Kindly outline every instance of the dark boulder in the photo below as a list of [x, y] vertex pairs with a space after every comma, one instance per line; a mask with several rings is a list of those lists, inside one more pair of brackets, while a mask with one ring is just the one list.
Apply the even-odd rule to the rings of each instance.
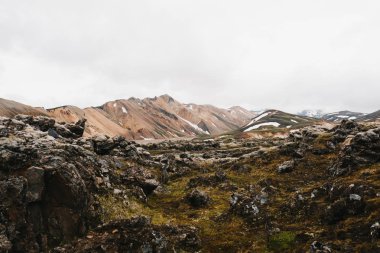
[[121, 179], [124, 184], [131, 185], [139, 187], [144, 191], [145, 195], [150, 195], [160, 184], [158, 179], [154, 176], [147, 170], [143, 168], [139, 168], [133, 167], [125, 171], [122, 172]]
[[27, 188], [26, 197], [28, 202], [33, 202], [40, 201], [42, 198], [42, 194], [44, 190], [45, 186], [44, 172], [45, 172], [43, 168], [35, 167], [31, 167], [26, 170], [25, 175], [24, 175], [27, 180]]
[[47, 132], [40, 131], [52, 127], [53, 121], [45, 117], [18, 116], [19, 120], [0, 120], [1, 126], [8, 129], [9, 136], [0, 137], [0, 229], [0, 252], [47, 252], [52, 247], [64, 241], [71, 240], [86, 233], [89, 227], [98, 224], [100, 209], [90, 194], [89, 189], [95, 193], [100, 187], [95, 187], [98, 176], [101, 176], [100, 164], [96, 154], [77, 145], [72, 144], [73, 140], [62, 138], [55, 139], [50, 137]]
[[86, 119], [80, 119], [74, 124], [65, 124], [66, 128], [74, 134], [75, 134], [77, 138], [82, 137], [84, 132], [85, 128]]
[[235, 193], [231, 196], [230, 203], [230, 211], [241, 216], [245, 218], [249, 218], [256, 217], [259, 215], [260, 211], [258, 204], [256, 203], [255, 199], [251, 198], [251, 197]]
[[327, 246], [320, 242], [316, 241], [315, 241], [311, 244], [310, 249], [310, 253], [330, 253], [332, 252], [331, 248]]
[[289, 160], [291, 161], [287, 161], [281, 164], [277, 169], [278, 173], [288, 173], [293, 171], [295, 167], [295, 161], [293, 160]]
[[343, 141], [347, 138], [347, 136], [355, 134], [361, 130], [363, 128], [358, 123], [352, 120], [349, 120], [343, 119], [339, 125], [331, 129], [330, 131], [333, 135], [332, 140], [334, 144], [339, 143]]
[[194, 190], [192, 190], [188, 195], [187, 193], [186, 199], [191, 206], [197, 208], [204, 207], [208, 205], [210, 201], [210, 197], [203, 191], [196, 189]]
[[109, 154], [117, 145], [112, 139], [105, 135], [99, 135], [97, 136], [96, 136], [91, 139], [93, 146], [94, 151], [98, 154], [103, 155]]
[[41, 131], [45, 132], [48, 131], [49, 128], [53, 128], [55, 124], [55, 120], [52, 118], [51, 118], [44, 116], [34, 116], [36, 117], [21, 115], [16, 115], [14, 119], [19, 120], [25, 123], [35, 127]]
[[371, 236], [373, 240], [375, 240], [379, 238], [380, 238], [380, 224], [379, 222], [375, 222], [375, 223], [371, 225], [370, 230], [370, 236]]
[[339, 199], [329, 206], [327, 208], [322, 216], [322, 221], [323, 221], [329, 224], [334, 224], [340, 221], [345, 219], [350, 216], [354, 216], [363, 213], [365, 208], [365, 203], [362, 197], [356, 194], [351, 194], [347, 197]]
[[246, 165], [242, 164], [244, 165], [241, 165], [236, 163], [231, 166], [231, 170], [236, 172], [239, 173], [249, 173], [251, 170], [251, 168]]
[[343, 146], [343, 148], [340, 153], [337, 159], [334, 163], [329, 169], [333, 175], [338, 176], [346, 174], [351, 172], [355, 170], [360, 167], [367, 166], [380, 162], [380, 128], [373, 128], [375, 129], [370, 129], [364, 132], [360, 132], [348, 140], [346, 140], [347, 144]]

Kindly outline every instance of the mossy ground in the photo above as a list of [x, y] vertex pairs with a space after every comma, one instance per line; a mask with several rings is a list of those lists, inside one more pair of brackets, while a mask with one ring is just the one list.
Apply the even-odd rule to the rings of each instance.
[[[203, 252], [306, 252], [311, 242], [298, 242], [297, 235], [304, 233], [308, 233], [328, 241], [335, 241], [341, 236], [339, 232], [348, 234], [352, 233], [348, 228], [358, 226], [359, 223], [367, 224], [380, 217], [380, 202], [378, 198], [368, 199], [366, 204], [372, 209], [369, 214], [346, 219], [340, 223], [338, 227], [323, 224], [320, 220], [320, 213], [329, 205], [323, 200], [315, 200], [315, 207], [306, 213], [303, 209], [289, 210], [285, 208], [294, 198], [295, 193], [310, 195], [311, 191], [326, 182], [334, 182], [344, 184], [359, 183], [370, 183], [379, 189], [379, 165], [370, 166], [345, 177], [333, 179], [327, 174], [327, 169], [336, 158], [336, 153], [321, 155], [317, 155], [307, 152], [304, 157], [297, 165], [293, 172], [285, 174], [277, 174], [277, 168], [281, 163], [290, 159], [288, 155], [280, 155], [278, 150], [271, 150], [265, 158], [239, 160], [235, 162], [250, 168], [250, 172], [240, 173], [230, 170], [231, 164], [219, 164], [207, 163], [199, 164], [199, 168], [179, 178], [169, 181], [163, 192], [151, 195], [146, 203], [130, 198], [127, 203], [112, 194], [98, 197], [105, 211], [104, 220], [128, 218], [138, 215], [145, 215], [151, 217], [153, 224], [178, 224], [191, 225], [197, 227], [202, 241]], [[240, 217], [227, 213], [230, 207], [229, 200], [234, 190], [223, 188], [219, 186], [198, 186], [212, 198], [210, 204], [203, 208], [192, 208], [185, 200], [185, 196], [189, 191], [187, 185], [190, 179], [197, 176], [209, 176], [221, 169], [226, 172], [228, 183], [239, 189], [245, 188], [249, 185], [256, 185], [264, 180], [271, 180], [276, 189], [270, 198], [270, 202], [265, 210], [273, 227], [279, 228], [279, 232], [272, 232], [268, 235], [268, 229], [261, 223], [250, 222]], [[317, 139], [313, 144], [316, 148], [322, 148], [330, 136], [326, 135]], [[350, 239], [352, 244], [355, 239], [349, 237], [337, 243], [345, 244]], [[361, 177], [364, 172], [368, 174], [366, 178]], [[151, 168], [153, 173], [158, 173], [155, 168]]]

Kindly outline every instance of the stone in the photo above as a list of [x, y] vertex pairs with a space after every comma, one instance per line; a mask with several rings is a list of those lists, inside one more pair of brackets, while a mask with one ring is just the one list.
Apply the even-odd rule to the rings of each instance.
[[358, 168], [371, 165], [380, 162], [380, 128], [374, 128], [366, 131], [356, 133], [348, 144], [344, 146], [339, 155], [337, 159], [334, 163], [329, 169], [331, 173], [335, 176], [341, 176], [350, 173]]
[[295, 164], [294, 160], [289, 160], [291, 161], [287, 161], [283, 163], [279, 166], [277, 170], [279, 174], [280, 173], [288, 173], [294, 170], [295, 166]]
[[26, 170], [25, 176], [27, 180], [27, 190], [26, 197], [28, 202], [32, 202], [39, 201], [41, 200], [42, 194], [43, 191], [45, 186], [44, 181], [44, 169], [37, 167], [31, 167]]
[[379, 222], [375, 222], [375, 223], [371, 225], [370, 230], [370, 236], [373, 238], [371, 239], [376, 239], [380, 238], [380, 224]]
[[186, 197], [186, 199], [191, 206], [197, 208], [204, 207], [208, 205], [210, 201], [210, 199], [208, 195], [203, 191], [196, 189], [194, 190], [192, 190]]
[[91, 139], [93, 146], [94, 150], [97, 154], [104, 155], [108, 154], [117, 146], [112, 139], [105, 135], [99, 135], [97, 136], [96, 136]]
[[310, 248], [310, 252], [313, 253], [331, 253], [332, 251], [328, 246], [324, 245], [324, 244], [317, 241], [315, 241], [311, 244]]
[[51, 136], [56, 139], [57, 138], [59, 138], [59, 135], [56, 130], [52, 129], [53, 128], [49, 128], [48, 131], [48, 135]]

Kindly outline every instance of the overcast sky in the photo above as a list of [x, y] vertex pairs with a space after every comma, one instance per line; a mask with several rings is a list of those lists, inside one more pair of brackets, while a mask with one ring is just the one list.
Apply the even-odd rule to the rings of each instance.
[[265, 0], [214, 0], [128, 0], [112, 1], [78, 0], [72, 1], [40, 0], [0, 0], [0, 97], [11, 99], [32, 105], [49, 107], [72, 104], [82, 107], [98, 105], [110, 100], [132, 97], [150, 97], [166, 93], [183, 102], [206, 103], [224, 107], [239, 105], [252, 109], [276, 108], [291, 112], [316, 108], [332, 111], [347, 109], [356, 111], [369, 112], [380, 109], [380, 1], [322, 0], [277, 1]]

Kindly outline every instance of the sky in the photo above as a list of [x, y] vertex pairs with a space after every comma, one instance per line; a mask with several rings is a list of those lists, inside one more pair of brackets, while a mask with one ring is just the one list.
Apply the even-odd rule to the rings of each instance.
[[346, 109], [363, 112], [370, 112], [380, 109], [380, 0], [354, 0], [275, 0], [137, 0], [80, 0], [45, 0], [0, 0], [0, 97], [14, 100], [34, 106], [52, 107], [69, 104], [83, 107], [100, 105], [107, 101], [132, 97], [144, 98], [167, 94], [184, 103], [211, 104], [222, 107], [240, 105], [252, 110], [271, 108], [292, 112], [296, 112], [306, 109], [322, 109], [328, 112]]

